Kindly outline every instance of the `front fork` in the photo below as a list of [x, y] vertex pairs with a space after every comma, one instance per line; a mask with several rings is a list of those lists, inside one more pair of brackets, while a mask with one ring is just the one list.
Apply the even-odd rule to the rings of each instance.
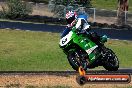
[[83, 69], [86, 70], [88, 65], [89, 61], [86, 61], [86, 59], [85, 55], [82, 54], [81, 50], [80, 53], [81, 54], [83, 55], [80, 55], [78, 54], [79, 52], [77, 52], [75, 53], [80, 62], [79, 61], [80, 65], [79, 70], [80, 72], [82, 68]]

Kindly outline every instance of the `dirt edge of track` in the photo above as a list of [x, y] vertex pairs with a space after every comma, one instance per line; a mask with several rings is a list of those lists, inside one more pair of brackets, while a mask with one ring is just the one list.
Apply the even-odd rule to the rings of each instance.
[[47, 87], [58, 86], [64, 86], [74, 88], [98, 88], [96, 87], [101, 88], [124, 88], [132, 86], [132, 82], [131, 82], [128, 84], [86, 84], [82, 86], [79, 85], [76, 81], [76, 77], [77, 77], [76, 75], [64, 76], [47, 75], [0, 75], [0, 87], [3, 88], [7, 88], [5, 87], [12, 88], [12, 87], [15, 88], [13, 87], [18, 88], [24, 88], [29, 86], [33, 86], [33, 88], [38, 87], [44, 87], [49, 86]]

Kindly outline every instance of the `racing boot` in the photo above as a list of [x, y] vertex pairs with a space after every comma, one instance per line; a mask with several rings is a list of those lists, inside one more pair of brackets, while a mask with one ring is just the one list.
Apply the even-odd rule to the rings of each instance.
[[86, 73], [82, 66], [80, 66], [78, 71], [79, 71], [80, 76], [85, 76]]
[[107, 39], [108, 39], [106, 35], [104, 35], [100, 37], [100, 40], [103, 45], [106, 41], [107, 43]]

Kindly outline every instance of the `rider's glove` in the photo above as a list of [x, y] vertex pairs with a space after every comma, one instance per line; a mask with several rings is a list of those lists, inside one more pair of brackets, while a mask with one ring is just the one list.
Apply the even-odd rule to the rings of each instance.
[[83, 30], [86, 30], [87, 32], [91, 30], [90, 25], [86, 25]]

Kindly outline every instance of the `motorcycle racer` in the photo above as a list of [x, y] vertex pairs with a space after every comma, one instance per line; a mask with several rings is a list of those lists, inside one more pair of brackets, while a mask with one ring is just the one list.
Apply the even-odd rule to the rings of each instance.
[[[78, 16], [76, 12], [70, 11], [66, 14], [66, 20], [68, 24], [65, 30], [63, 30], [67, 32], [66, 33], [72, 30], [73, 26], [74, 27], [80, 31], [82, 31], [80, 32], [87, 35], [86, 32], [87, 31], [90, 29], [90, 26], [87, 21], [87, 17], [85, 16], [80, 16], [82, 15]], [[85, 67], [89, 64], [84, 62], [83, 65], [83, 68], [87, 68]], [[81, 69], [82, 67], [78, 68]], [[84, 70], [79, 70], [82, 71]], [[79, 73], [81, 73], [80, 71]]]
[[[68, 11], [70, 12], [66, 13], [66, 20], [68, 25], [67, 26], [65, 30], [65, 31], [69, 32], [73, 27], [77, 27], [75, 28], [81, 31], [81, 33], [82, 33], [87, 35], [86, 30], [87, 32], [91, 29], [89, 23], [88, 25], [87, 16], [85, 15], [77, 15], [77, 13], [72, 11]], [[101, 37], [96, 34], [98, 33], [92, 32], [88, 34], [90, 35], [88, 36], [91, 36], [91, 40], [97, 44], [98, 45], [102, 44], [98, 42], [101, 38]]]
[[68, 24], [67, 27], [67, 28], [71, 29], [74, 25], [76, 28], [76, 29], [85, 30], [89, 28], [90, 26], [87, 21], [86, 19], [82, 18], [80, 18], [78, 17], [76, 12], [70, 11], [66, 14], [66, 20]]

